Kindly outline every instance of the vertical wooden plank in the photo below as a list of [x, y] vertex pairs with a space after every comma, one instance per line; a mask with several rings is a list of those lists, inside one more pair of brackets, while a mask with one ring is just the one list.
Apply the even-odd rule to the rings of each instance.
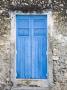
[[30, 54], [31, 50], [30, 46], [31, 48], [30, 43], [30, 37], [26, 37], [25, 40], [25, 78], [28, 79], [32, 78], [32, 70], [31, 63], [31, 59]]
[[33, 35], [33, 19], [32, 21], [33, 17], [31, 14], [29, 17], [29, 23], [30, 35], [30, 60], [31, 58], [30, 64], [31, 72], [30, 70], [31, 74], [31, 80], [33, 77], [33, 72], [32, 74], [33, 70], [33, 60], [32, 62], [33, 58], [33, 37], [32, 39]]
[[21, 77], [21, 74], [20, 67], [21, 69], [19, 60], [20, 59], [19, 56], [19, 52], [20, 54], [19, 49], [20, 45], [19, 46], [18, 41], [20, 43], [19, 38], [17, 38], [16, 46], [17, 50], [16, 59], [16, 78], [17, 78]]
[[45, 79], [46, 79], [47, 69], [47, 62], [46, 49], [46, 39], [43, 37], [41, 37], [41, 43], [40, 41], [41, 45], [41, 51], [40, 49], [41, 53], [40, 56], [41, 54], [41, 69], [40, 78]]
[[39, 78], [39, 71], [38, 73], [39, 69], [38, 65], [39, 55], [39, 42], [37, 38], [33, 38], [33, 51], [32, 58], [33, 56], [32, 61], [33, 62], [32, 65], [33, 63], [32, 67], [33, 65], [32, 70], [32, 78], [37, 79]]
[[20, 36], [20, 40], [21, 40], [20, 44], [20, 48], [19, 49], [21, 53], [22, 54], [18, 54], [20, 55], [18, 56], [22, 58], [20, 59], [19, 60], [21, 66], [20, 71], [21, 69], [21, 78], [24, 78], [25, 76], [25, 39]]
[[[25, 73], [24, 68], [25, 63], [24, 65], [25, 61], [24, 62], [25, 58], [25, 44], [24, 40], [25, 42], [24, 38], [20, 37], [18, 37], [17, 46], [18, 44], [17, 51], [17, 55], [18, 57], [16, 59], [16, 66], [18, 70], [19, 74], [18, 78], [24, 78], [24, 71]], [[24, 53], [23, 54], [23, 52], [24, 52]]]
[[29, 15], [28, 20], [30, 21], [28, 23], [29, 27], [28, 25], [29, 29], [29, 35], [30, 36], [26, 37], [26, 42], [25, 51], [25, 53], [26, 51], [25, 56], [26, 54], [25, 59], [26, 57], [25, 62], [25, 78], [27, 79], [31, 79], [32, 77], [32, 37], [31, 24], [31, 20]]

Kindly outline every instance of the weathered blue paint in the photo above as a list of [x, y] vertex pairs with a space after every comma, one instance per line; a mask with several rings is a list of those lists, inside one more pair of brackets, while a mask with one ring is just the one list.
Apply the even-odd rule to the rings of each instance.
[[27, 79], [47, 79], [47, 57], [46, 53], [47, 49], [47, 15], [16, 15], [16, 48], [17, 52], [16, 57], [16, 71], [17, 75], [16, 78]]

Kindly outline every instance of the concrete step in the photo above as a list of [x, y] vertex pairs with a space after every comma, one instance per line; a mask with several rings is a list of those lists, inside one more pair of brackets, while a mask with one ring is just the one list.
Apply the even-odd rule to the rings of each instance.
[[49, 88], [47, 87], [42, 87], [44, 88], [38, 87], [23, 87], [21, 88], [13, 88], [10, 90], [49, 90]]

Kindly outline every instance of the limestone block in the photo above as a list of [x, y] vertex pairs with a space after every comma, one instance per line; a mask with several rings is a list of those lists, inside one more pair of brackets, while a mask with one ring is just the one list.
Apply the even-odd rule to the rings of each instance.
[[52, 59], [55, 60], [59, 60], [59, 57], [57, 56], [53, 56]]
[[64, 77], [67, 81], [67, 71], [64, 75]]
[[58, 49], [54, 48], [53, 51], [53, 55], [58, 55], [59, 51]]

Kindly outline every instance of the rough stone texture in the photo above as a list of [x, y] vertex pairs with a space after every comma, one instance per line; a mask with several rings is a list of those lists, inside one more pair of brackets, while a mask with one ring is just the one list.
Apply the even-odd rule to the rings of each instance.
[[67, 71], [67, 64], [66, 63], [67, 59], [66, 61], [67, 55], [66, 56], [67, 50], [66, 51], [67, 44], [67, 30], [66, 32], [67, 24], [67, 17], [62, 17], [59, 15], [55, 15], [54, 13], [54, 26], [53, 26], [54, 28], [54, 32], [52, 33], [54, 33], [52, 37], [53, 37], [53, 43], [52, 48], [53, 46], [53, 51], [52, 51], [54, 59], [53, 57], [53, 65], [54, 63], [53, 67], [54, 66], [53, 70], [54, 68], [53, 72], [54, 78], [54, 83], [58, 86], [57, 90], [59, 89], [60, 90], [66, 90], [65, 87], [66, 89], [67, 79], [67, 75], [66, 77]]
[[[11, 25], [10, 27], [11, 22], [9, 13], [10, 9], [12, 11], [19, 10], [24, 12], [28, 12], [37, 11], [39, 12], [51, 10], [53, 14], [52, 16], [53, 18], [53, 31], [49, 31], [49, 36], [48, 34], [49, 42], [49, 52], [51, 56], [48, 57], [52, 59], [50, 60], [53, 60], [53, 81], [54, 85], [49, 89], [52, 90], [67, 90], [67, 15], [66, 17], [67, 13], [67, 0], [0, 0], [0, 90], [10, 90], [11, 88], [14, 84], [15, 83], [12, 83], [11, 79], [10, 75], [11, 77], [11, 59], [12, 61], [11, 56], [11, 41], [10, 43], [11, 37], [10, 39], [11, 33], [10, 34], [11, 30]], [[26, 86], [31, 82], [27, 81], [24, 81], [21, 83], [25, 86]], [[19, 83], [18, 86], [20, 86], [21, 87]]]

